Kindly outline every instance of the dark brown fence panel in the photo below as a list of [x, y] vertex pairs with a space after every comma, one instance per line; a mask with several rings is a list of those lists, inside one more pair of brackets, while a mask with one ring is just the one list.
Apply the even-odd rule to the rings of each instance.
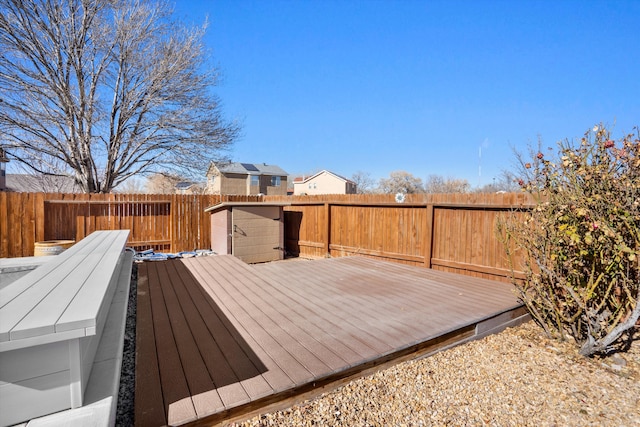
[[312, 203], [314, 204], [286, 206], [284, 209], [285, 248], [288, 253], [292, 255], [298, 255], [304, 257], [322, 257], [326, 256], [328, 252], [326, 248], [327, 236], [327, 223], [325, 203]]
[[162, 197], [143, 195], [80, 195], [65, 195], [59, 198], [45, 201], [44, 218], [46, 240], [67, 239], [80, 240], [92, 232], [98, 230], [111, 230], [126, 229], [130, 230], [128, 245], [138, 250], [151, 248], [156, 250], [167, 251], [171, 249], [170, 227], [171, 201], [167, 196]]

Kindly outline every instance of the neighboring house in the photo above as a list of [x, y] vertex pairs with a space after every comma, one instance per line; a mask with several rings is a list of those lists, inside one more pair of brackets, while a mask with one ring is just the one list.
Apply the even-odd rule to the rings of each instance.
[[203, 192], [204, 185], [200, 183], [197, 183], [185, 181], [183, 182], [179, 182], [175, 184], [175, 190], [176, 194], [202, 194]]
[[336, 174], [326, 170], [320, 172], [307, 178], [296, 178], [293, 183], [294, 187], [294, 195], [337, 194], [355, 194], [357, 189], [355, 182]]
[[72, 177], [64, 176], [55, 176], [28, 174], [10, 174], [6, 173], [6, 166], [9, 161], [4, 150], [0, 146], [0, 191], [15, 192], [36, 192], [59, 193], [77, 193], [82, 192], [80, 188]]
[[21, 192], [35, 192], [58, 193], [78, 193], [82, 192], [80, 187], [78, 186], [73, 178], [65, 176], [52, 176], [25, 174], [6, 174], [5, 188], [0, 188], [0, 191]]
[[212, 194], [239, 195], [255, 195], [259, 194], [270, 195], [287, 195], [287, 172], [275, 165], [267, 165], [266, 163], [256, 164], [234, 162], [216, 163], [212, 162], [207, 173], [207, 193]]

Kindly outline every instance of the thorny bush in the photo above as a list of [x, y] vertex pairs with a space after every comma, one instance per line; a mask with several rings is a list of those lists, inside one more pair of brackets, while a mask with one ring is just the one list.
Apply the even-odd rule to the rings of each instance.
[[631, 341], [640, 316], [640, 158], [640, 133], [638, 128], [617, 142], [610, 139], [610, 132], [602, 124], [588, 131], [579, 143], [565, 141], [558, 144], [560, 158], [549, 159], [541, 152], [532, 152], [532, 159], [526, 163], [520, 155], [523, 177], [519, 182], [523, 190], [530, 193], [535, 201], [535, 207], [517, 219], [513, 216], [499, 223], [499, 230], [505, 238], [505, 245], [511, 256], [516, 249], [524, 255], [524, 280], [513, 279], [521, 299], [535, 320], [547, 333], [564, 339], [569, 335], [581, 346], [580, 353], [587, 356], [625, 349]]

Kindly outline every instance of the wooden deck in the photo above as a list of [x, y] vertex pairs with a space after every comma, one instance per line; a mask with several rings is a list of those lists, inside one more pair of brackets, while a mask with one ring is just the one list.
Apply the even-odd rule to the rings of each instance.
[[139, 268], [136, 374], [135, 421], [139, 426], [197, 424], [213, 424], [241, 416], [358, 375], [380, 366], [424, 354], [498, 331], [525, 318], [525, 313], [508, 284], [358, 257], [335, 258], [311, 261], [287, 261], [248, 266], [230, 254], [141, 264]]

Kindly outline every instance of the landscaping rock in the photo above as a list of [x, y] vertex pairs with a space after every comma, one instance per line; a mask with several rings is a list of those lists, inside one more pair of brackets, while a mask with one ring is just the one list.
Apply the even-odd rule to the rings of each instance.
[[282, 411], [260, 415], [234, 426], [418, 426], [422, 425], [569, 426], [640, 426], [640, 341], [636, 340], [628, 353], [615, 355], [625, 363], [616, 363], [617, 369], [603, 367], [599, 358], [588, 359], [579, 355], [577, 346], [547, 339], [537, 325], [530, 323], [418, 360], [410, 361], [353, 381], [335, 390]]

